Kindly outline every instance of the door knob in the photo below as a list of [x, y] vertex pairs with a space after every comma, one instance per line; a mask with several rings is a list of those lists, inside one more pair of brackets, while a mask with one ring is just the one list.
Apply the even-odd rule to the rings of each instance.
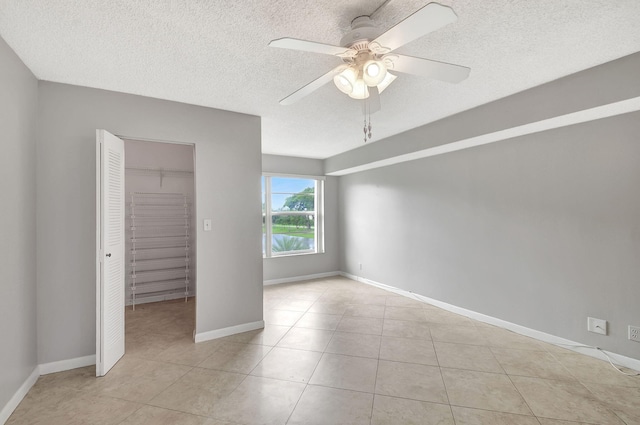
[[107, 256], [105, 257], [111, 257], [111, 253], [109, 253], [105, 255]]

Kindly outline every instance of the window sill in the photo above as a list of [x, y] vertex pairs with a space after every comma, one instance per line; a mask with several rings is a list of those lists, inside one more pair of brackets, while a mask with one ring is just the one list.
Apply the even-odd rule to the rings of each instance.
[[270, 259], [285, 258], [301, 256], [319, 255], [323, 255], [325, 253], [323, 252], [303, 252], [299, 253], [292, 253], [288, 254], [272, 255], [271, 257], [267, 257], [263, 255], [263, 259], [267, 260]]

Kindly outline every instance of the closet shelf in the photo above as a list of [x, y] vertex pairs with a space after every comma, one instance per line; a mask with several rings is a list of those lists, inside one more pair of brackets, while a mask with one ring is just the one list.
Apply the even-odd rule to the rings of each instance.
[[130, 299], [134, 309], [136, 302], [148, 295], [159, 296], [166, 294], [184, 293], [186, 299], [193, 292], [189, 278], [190, 270], [190, 254], [191, 202], [186, 194], [164, 193], [150, 193], [132, 192], [130, 196], [128, 223], [129, 258], [128, 271]]
[[[173, 169], [157, 168], [135, 167], [126, 167], [125, 170], [126, 174], [131, 175], [151, 176], [155, 176], [159, 177], [160, 181], [160, 187], [162, 187], [164, 178], [167, 177], [184, 178], [188, 178], [193, 179], [194, 173], [190, 170]], [[151, 194], [154, 195], [161, 196], [165, 194]], [[146, 193], [143, 195], [151, 195]]]
[[143, 271], [130, 274], [131, 278], [135, 280], [135, 284], [132, 285], [132, 288], [142, 283], [147, 283], [157, 281], [180, 279], [182, 279], [181, 286], [184, 287], [185, 281], [184, 279], [188, 276], [188, 270], [185, 268], [173, 268], [171, 269], [167, 269]]
[[137, 296], [153, 293], [156, 296], [158, 292], [171, 291], [179, 292], [184, 290], [183, 283], [184, 285], [184, 280], [180, 279], [175, 280], [159, 281], [144, 284], [140, 284], [135, 288], [136, 290]]
[[139, 260], [130, 263], [130, 267], [135, 269], [137, 273], [150, 270], [162, 270], [171, 269], [179, 267], [184, 267], [189, 264], [189, 258], [184, 257], [173, 257], [159, 258]]

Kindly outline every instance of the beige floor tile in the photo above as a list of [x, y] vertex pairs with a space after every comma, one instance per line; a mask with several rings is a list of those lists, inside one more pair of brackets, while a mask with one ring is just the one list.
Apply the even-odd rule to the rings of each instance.
[[290, 419], [286, 424], [290, 425], [369, 425], [373, 399], [373, 395], [359, 392], [309, 385], [305, 390]]
[[352, 300], [352, 304], [367, 305], [374, 305], [385, 306], [386, 302], [387, 295], [383, 294], [379, 295], [375, 295], [375, 294], [368, 291], [362, 295], [354, 297]]
[[210, 416], [215, 402], [229, 395], [244, 379], [246, 375], [221, 371], [195, 368], [151, 400], [149, 404], [159, 407], [204, 416]]
[[232, 335], [221, 339], [222, 340], [241, 343], [256, 344], [272, 346], [276, 345], [283, 336], [287, 333], [290, 328], [289, 326], [271, 325], [266, 324], [264, 328]]
[[581, 422], [567, 421], [551, 419], [542, 418], [538, 418], [539, 424], [542, 425], [591, 425], [586, 423]]
[[488, 347], [449, 343], [435, 341], [434, 344], [438, 361], [441, 367], [472, 370], [477, 371], [499, 373], [504, 373], [504, 370], [496, 360], [493, 354]]
[[429, 324], [431, 334], [431, 338], [435, 341], [472, 345], [489, 346], [490, 344], [487, 337], [479, 333], [477, 327], [472, 327], [449, 325]]
[[59, 405], [68, 400], [80, 399], [84, 393], [79, 390], [67, 387], [59, 384], [63, 382], [59, 376], [68, 372], [61, 372], [56, 374], [47, 375], [44, 377], [51, 377], [58, 374], [55, 381], [51, 380], [44, 381], [42, 376], [38, 380], [14, 411], [8, 420], [6, 424], [45, 424], [48, 416], [48, 413], [54, 411]]
[[377, 359], [373, 359], [324, 353], [309, 383], [315, 385], [373, 393], [376, 380]]
[[295, 326], [298, 327], [314, 329], [331, 330], [335, 330], [343, 315], [337, 315], [317, 313], [308, 312], [303, 315], [298, 321]]
[[[40, 401], [44, 404], [34, 409], [24, 409], [21, 405], [6, 423], [12, 425], [114, 425], [118, 424], [141, 407], [140, 404], [124, 400], [108, 397], [101, 397], [84, 394], [76, 390], [65, 389], [65, 397], [54, 402]], [[63, 392], [57, 392], [59, 396]]]
[[226, 423], [203, 417], [175, 411], [160, 408], [151, 406], [144, 406], [126, 419], [121, 425], [210, 425], [232, 425]]
[[371, 425], [395, 425], [399, 424], [406, 425], [454, 425], [454, 420], [449, 406], [445, 404], [439, 404], [398, 398], [379, 395], [375, 395], [371, 423]]
[[582, 382], [592, 382], [602, 384], [623, 386], [640, 388], [640, 377], [625, 376], [614, 369], [607, 361], [601, 360], [577, 353], [569, 352], [564, 354], [556, 353], [554, 355], [569, 371], [575, 377]]
[[[144, 304], [126, 312], [126, 355], [105, 378], [95, 378], [95, 366], [42, 376], [6, 423], [54, 425], [97, 424], [184, 424], [221, 425], [263, 423], [330, 424], [368, 424], [373, 409], [371, 424], [453, 423], [447, 402], [451, 399], [456, 425], [535, 425], [605, 425], [640, 424], [637, 401], [640, 397], [640, 379], [622, 376], [607, 363], [448, 312], [437, 307], [340, 277], [264, 287], [265, 328], [197, 344], [193, 343], [195, 300]], [[487, 356], [489, 351], [509, 374], [457, 369], [461, 367], [499, 372]], [[204, 362], [212, 369], [192, 368]], [[221, 367], [245, 373], [217, 370]], [[357, 392], [333, 387], [357, 388]], [[528, 408], [539, 414], [538, 422]]]
[[346, 310], [344, 314], [346, 316], [358, 316], [362, 317], [383, 318], [385, 313], [385, 305], [365, 304], [351, 304]]
[[380, 347], [381, 337], [374, 335], [357, 334], [348, 332], [336, 332], [333, 336], [325, 351], [329, 353], [355, 356], [373, 358], [377, 359], [380, 351]]
[[166, 362], [192, 366], [196, 366], [212, 354], [221, 342], [220, 340], [214, 340], [199, 343], [189, 342], [179, 342], [169, 346], [158, 356], [156, 360]]
[[280, 303], [286, 298], [284, 297], [279, 297], [273, 296], [267, 297], [265, 292], [265, 296], [263, 299], [263, 310], [265, 311], [271, 309]]
[[299, 311], [276, 310], [272, 309], [263, 312], [265, 324], [269, 325], [292, 326], [300, 319], [304, 313]]
[[553, 355], [547, 352], [541, 351], [516, 350], [492, 347], [491, 350], [498, 361], [507, 374], [552, 379], [562, 379], [573, 380], [575, 379], [563, 365], [559, 363]]
[[447, 397], [439, 367], [381, 360], [379, 362], [375, 390], [376, 394], [440, 403], [448, 403]]
[[568, 347], [549, 343], [541, 342], [544, 348], [544, 350], [550, 353], [555, 354], [565, 354], [576, 353], [568, 348]]
[[385, 311], [384, 318], [392, 320], [414, 321], [421, 322], [426, 322], [425, 311], [421, 308], [400, 307], [386, 306]]
[[365, 334], [382, 335], [383, 323], [383, 319], [377, 318], [344, 316], [337, 327], [337, 331], [344, 332], [351, 332]]
[[322, 296], [318, 298], [317, 303], [343, 304], [349, 304], [354, 299], [355, 295], [351, 293], [347, 293], [339, 290], [335, 292], [327, 290]]
[[36, 385], [31, 389], [30, 394], [36, 395], [41, 392], [45, 394], [47, 390], [55, 388], [70, 388], [78, 390], [83, 390], [94, 386], [97, 379], [96, 376], [96, 366], [87, 366], [66, 371], [44, 375], [39, 378]]
[[456, 425], [539, 425], [538, 421], [535, 417], [522, 415], [483, 410], [467, 408], [452, 406], [452, 410], [456, 421]]
[[313, 300], [301, 299], [295, 299], [287, 298], [282, 301], [273, 308], [275, 310], [282, 310], [303, 312], [307, 311], [314, 302]]
[[595, 397], [603, 403], [627, 424], [636, 424], [640, 425], [640, 388], [634, 388], [618, 386], [606, 385], [591, 383], [584, 384]]
[[540, 351], [546, 351], [546, 344], [528, 337], [514, 333], [508, 330], [496, 327], [482, 327], [477, 329], [478, 334], [483, 337], [488, 341], [488, 345], [495, 347], [514, 349]]
[[305, 387], [305, 384], [252, 376], [248, 376], [232, 393], [214, 406], [211, 416], [216, 419], [236, 423], [251, 425], [274, 424], [284, 424], [296, 405]]
[[276, 345], [280, 347], [323, 352], [333, 335], [333, 331], [302, 328], [293, 327]]
[[388, 295], [386, 301], [386, 306], [391, 307], [401, 307], [422, 308], [424, 304], [421, 302], [414, 299], [399, 295]]
[[287, 291], [289, 298], [295, 299], [315, 301], [325, 293], [325, 289], [319, 288], [314, 288], [310, 286], [297, 284], [297, 285], [294, 284], [289, 287], [289, 291]]
[[450, 403], [457, 406], [491, 410], [508, 413], [531, 415], [531, 411], [512, 383], [507, 375], [475, 371], [443, 368], [442, 373]]
[[252, 370], [251, 375], [297, 382], [308, 382], [318, 363], [322, 355], [320, 352], [290, 349], [286, 348], [274, 347], [256, 367]]
[[143, 358], [153, 360], [157, 360], [159, 355], [165, 351], [167, 347], [177, 343], [193, 344], [193, 340], [191, 337], [182, 335], [169, 335], [155, 334], [144, 332], [127, 333], [125, 343], [125, 355]]
[[434, 348], [433, 343], [429, 340], [410, 338], [382, 337], [379, 358], [386, 360], [438, 366], [438, 362]]
[[424, 309], [426, 321], [430, 323], [461, 326], [474, 326], [474, 321], [464, 316], [449, 312], [444, 310], [438, 309]]
[[167, 388], [190, 370], [192, 367], [124, 356], [107, 375], [96, 379], [95, 384], [84, 390], [96, 395], [113, 397], [136, 402], [145, 403]]
[[553, 380], [516, 376], [512, 376], [511, 379], [534, 413], [538, 417], [606, 425], [622, 425], [623, 423], [620, 419], [582, 385], [578, 382], [562, 380]]
[[396, 337], [417, 338], [431, 340], [431, 335], [430, 328], [427, 323], [386, 319], [385, 318], [383, 328], [383, 336]]
[[164, 302], [144, 304], [137, 305], [135, 311], [130, 307], [127, 307], [125, 311], [125, 324], [127, 333], [143, 331], [150, 333], [169, 335], [181, 335], [190, 337], [195, 326], [195, 300], [191, 299], [186, 303], [182, 300], [177, 300]]
[[198, 365], [199, 368], [213, 369], [247, 374], [256, 367], [256, 366], [268, 353], [272, 347], [261, 345], [229, 342], [225, 342], [218, 345], [213, 353]]
[[349, 305], [347, 302], [327, 302], [317, 301], [309, 308], [308, 312], [315, 313], [327, 314], [338, 315], [343, 315]]

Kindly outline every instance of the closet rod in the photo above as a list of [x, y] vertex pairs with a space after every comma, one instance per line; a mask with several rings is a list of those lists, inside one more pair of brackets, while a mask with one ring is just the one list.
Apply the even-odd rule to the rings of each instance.
[[193, 178], [194, 174], [193, 171], [176, 169], [152, 168], [125, 167], [125, 171], [127, 171], [131, 174], [135, 175], [139, 172], [141, 175], [154, 174], [158, 174], [160, 179], [160, 187], [164, 186], [163, 185], [163, 181], [165, 177], [185, 178]]
[[134, 167], [125, 167], [125, 170], [135, 171], [148, 172], [156, 172], [154, 173], [161, 172], [181, 173], [188, 174], [193, 174], [193, 171], [187, 170], [176, 169], [166, 168], [156, 168]]

